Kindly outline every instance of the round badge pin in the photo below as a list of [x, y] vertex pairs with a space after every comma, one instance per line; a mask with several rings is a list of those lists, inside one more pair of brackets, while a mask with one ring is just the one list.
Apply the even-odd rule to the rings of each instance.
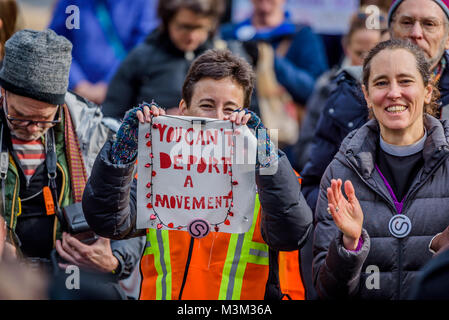
[[192, 237], [195, 238], [202, 238], [208, 235], [210, 231], [210, 227], [209, 223], [205, 220], [201, 219], [195, 219], [190, 222], [187, 227], [187, 230]]
[[403, 238], [407, 236], [410, 233], [412, 226], [411, 220], [406, 216], [402, 214], [397, 214], [390, 219], [389, 224], [389, 230], [392, 235], [397, 238]]

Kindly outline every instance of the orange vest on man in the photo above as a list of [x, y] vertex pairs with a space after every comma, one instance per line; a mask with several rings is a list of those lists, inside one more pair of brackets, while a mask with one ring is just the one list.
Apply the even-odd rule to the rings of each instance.
[[[189, 250], [191, 238], [188, 232], [150, 229], [147, 230], [147, 242], [141, 262], [141, 270], [143, 275], [140, 299], [174, 300], [178, 299], [195, 300], [263, 300], [269, 272], [269, 249], [262, 237], [260, 229], [260, 203], [257, 196], [252, 225], [248, 232], [240, 234], [233, 234], [218, 232], [211, 232], [206, 237], [193, 240], [193, 250]], [[304, 299], [304, 290], [299, 271], [298, 251], [291, 252], [280, 252], [278, 257], [279, 267], [280, 290], [288, 299]]]

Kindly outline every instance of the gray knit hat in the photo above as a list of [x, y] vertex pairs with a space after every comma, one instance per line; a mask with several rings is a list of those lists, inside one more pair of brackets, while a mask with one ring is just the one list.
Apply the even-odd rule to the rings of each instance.
[[71, 54], [72, 46], [71, 42], [64, 37], [58, 35], [53, 31], [49, 29], [42, 31], [38, 31], [25, 29], [14, 34], [5, 44], [5, 54], [2, 68], [0, 71], [0, 85], [5, 89], [15, 94], [35, 99], [41, 101], [53, 104], [63, 104], [68, 85], [69, 72], [71, 63]]

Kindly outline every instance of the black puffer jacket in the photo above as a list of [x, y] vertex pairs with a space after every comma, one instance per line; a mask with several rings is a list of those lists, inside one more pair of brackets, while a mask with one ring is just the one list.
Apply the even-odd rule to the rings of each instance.
[[[402, 213], [411, 220], [412, 226], [409, 235], [401, 239], [393, 237], [389, 231], [389, 220], [397, 213], [392, 199], [383, 181], [374, 166], [376, 144], [379, 137], [378, 121], [371, 120], [361, 128], [348, 134], [335, 158], [328, 167], [321, 181], [320, 190], [315, 217], [313, 274], [315, 286], [319, 295], [323, 298], [343, 298], [352, 297], [364, 299], [405, 299], [409, 297], [412, 285], [419, 274], [419, 269], [433, 257], [428, 250], [428, 245], [432, 237], [446, 228], [449, 224], [449, 143], [449, 123], [426, 115], [424, 123], [428, 134], [423, 151], [424, 167], [419, 171], [406, 196]], [[326, 209], [328, 205], [326, 189], [330, 184], [331, 178], [340, 178], [344, 181], [351, 180], [364, 214], [363, 229], [363, 245], [360, 251], [356, 252], [347, 251], [342, 245], [342, 234], [338, 229]], [[378, 289], [372, 287], [375, 282], [376, 276], [380, 277]], [[374, 275], [373, 270], [381, 272]]]

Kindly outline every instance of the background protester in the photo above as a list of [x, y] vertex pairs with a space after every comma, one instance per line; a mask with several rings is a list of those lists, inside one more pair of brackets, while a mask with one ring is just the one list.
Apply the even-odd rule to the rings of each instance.
[[103, 108], [105, 116], [122, 119], [129, 108], [145, 101], [149, 101], [153, 99], [166, 108], [168, 113], [177, 113], [179, 102], [181, 98], [181, 88], [191, 62], [199, 55], [208, 49], [228, 47], [238, 53], [238, 45], [224, 42], [216, 37], [215, 33], [224, 9], [222, 0], [166, 0], [159, 2], [158, 13], [161, 23], [158, 28], [148, 35], [144, 42], [133, 50], [125, 59], [112, 79]]
[[361, 66], [367, 54], [381, 39], [384, 32], [386, 32], [386, 15], [379, 15], [380, 25], [380, 29], [367, 29], [367, 19], [369, 16], [365, 13], [365, 9], [363, 6], [359, 11], [352, 16], [347, 34], [343, 36], [342, 44], [345, 55], [341, 65], [337, 66], [326, 72], [318, 79], [313, 92], [306, 106], [306, 114], [300, 130], [299, 139], [292, 151], [291, 163], [296, 171], [301, 172], [310, 154], [315, 131], [320, 114], [332, 92], [336, 89], [338, 82], [335, 80], [341, 72], [357, 74], [359, 68], [353, 68], [353, 66]]
[[[95, 103], [100, 104], [104, 101], [109, 81], [115, 73], [119, 65], [129, 51], [142, 41], [150, 31], [156, 27], [158, 23], [156, 13], [157, 0], [135, 0], [131, 1], [121, 0], [95, 0], [91, 1], [75, 0], [59, 0], [55, 7], [49, 28], [71, 41], [73, 45], [72, 60], [69, 81], [69, 89]], [[77, 11], [68, 10], [69, 15], [66, 10], [75, 7]]]
[[[407, 298], [422, 266], [432, 258], [428, 246], [433, 236], [449, 226], [448, 201], [449, 190], [445, 186], [449, 178], [449, 162], [448, 125], [431, 116], [438, 109], [437, 98], [438, 91], [433, 85], [429, 64], [422, 50], [408, 41], [392, 40], [378, 44], [370, 53], [363, 64], [363, 90], [368, 107], [373, 119], [346, 137], [338, 153], [327, 169], [321, 182], [319, 198], [316, 211], [316, 226], [314, 234], [314, 259], [313, 263], [314, 279], [318, 294], [323, 298], [399, 299]], [[369, 285], [373, 265], [378, 268], [373, 276], [379, 279], [374, 288]], [[341, 189], [344, 181], [344, 195]]]
[[326, 56], [324, 52], [323, 45], [319, 37], [314, 34], [310, 27], [303, 25], [294, 24], [291, 20], [288, 11], [284, 10], [285, 0], [252, 0], [253, 10], [252, 16], [240, 23], [222, 26], [221, 33], [224, 39], [236, 39], [240, 41], [257, 41], [269, 43], [276, 52], [274, 59], [274, 68], [277, 80], [292, 96], [297, 103], [302, 104], [306, 103], [313, 89], [316, 80], [327, 68]]
[[325, 50], [320, 37], [315, 34], [309, 26], [296, 24], [291, 21], [289, 12], [284, 9], [285, 0], [252, 0], [253, 10], [252, 16], [239, 23], [222, 26], [221, 31], [223, 39], [235, 39], [242, 41], [256, 64], [257, 78], [257, 103], [262, 120], [269, 129], [279, 129], [278, 139], [281, 147], [286, 148], [297, 141], [299, 133], [299, 126], [302, 120], [305, 105], [311, 95], [317, 78], [328, 68]]

